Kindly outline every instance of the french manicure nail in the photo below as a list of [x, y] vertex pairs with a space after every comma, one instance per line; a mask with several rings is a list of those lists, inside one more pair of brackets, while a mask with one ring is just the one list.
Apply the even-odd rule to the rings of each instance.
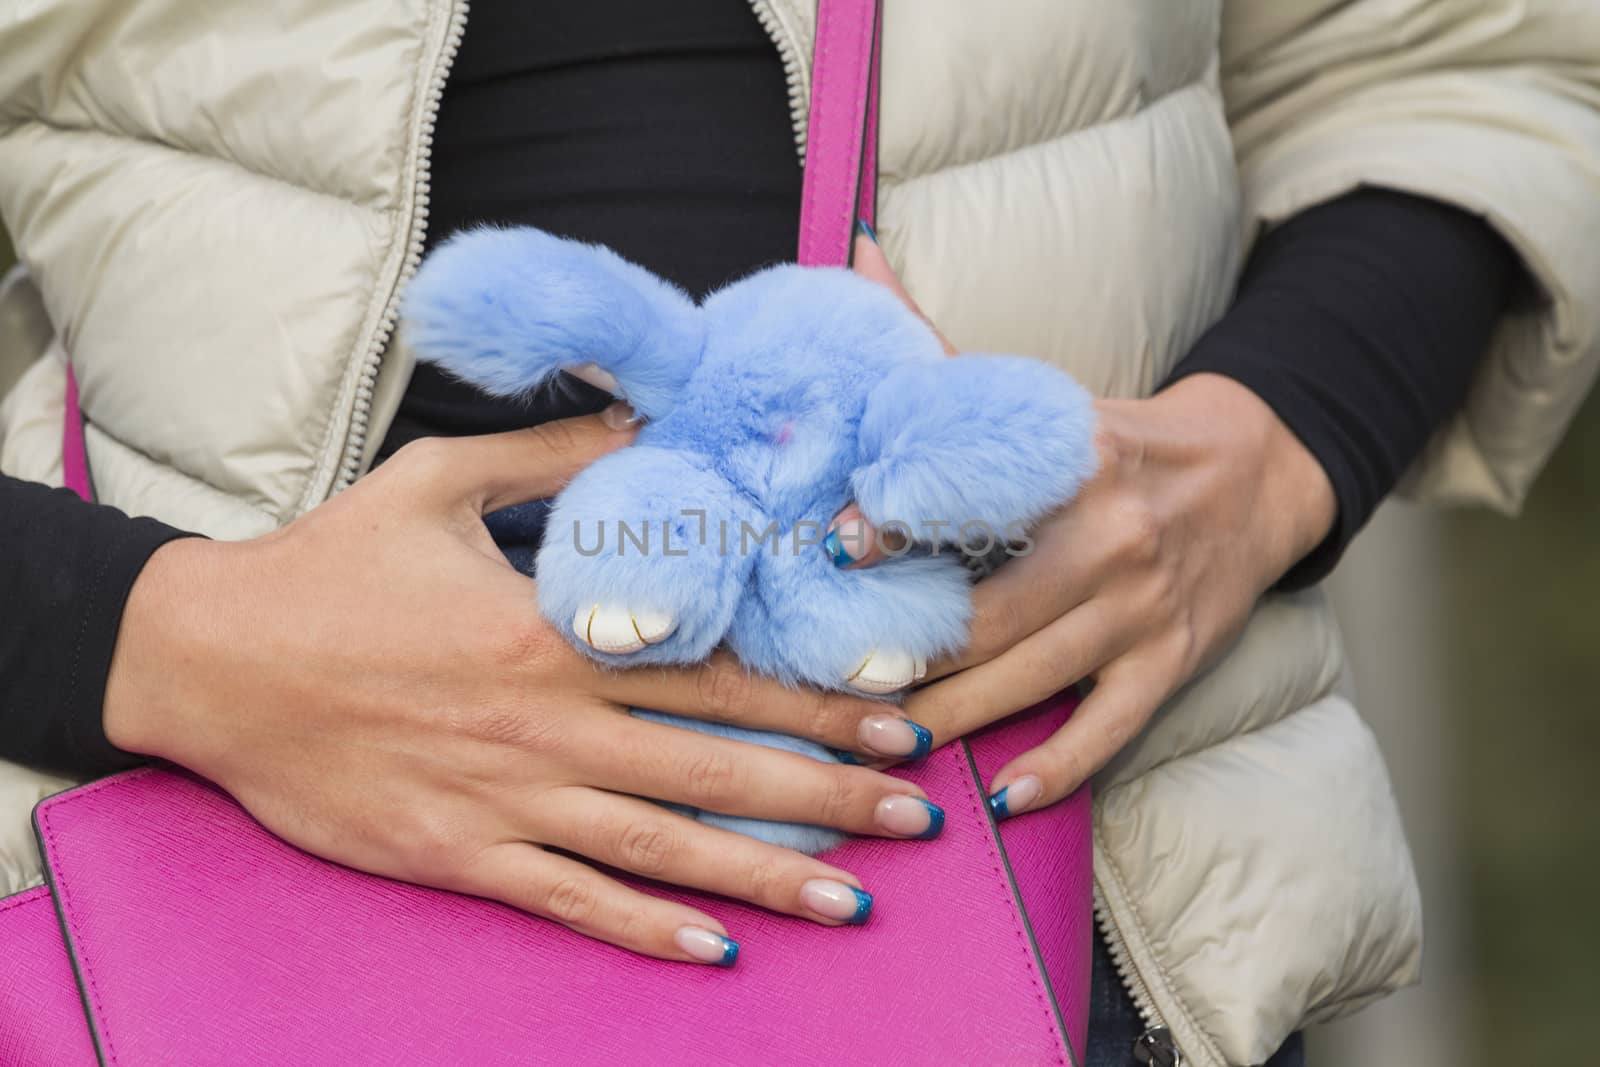
[[604, 424], [614, 430], [623, 430], [636, 425], [641, 421], [639, 416], [631, 405], [624, 401], [615, 401], [600, 412], [600, 417]]
[[838, 528], [827, 533], [822, 542], [822, 546], [835, 567], [842, 568], [856, 562], [856, 557], [850, 554], [844, 546]]
[[862, 766], [866, 765], [866, 761], [862, 759], [856, 754], [848, 750], [836, 749], [832, 749], [831, 752], [840, 763], [853, 766]]
[[569, 375], [606, 392], [617, 393], [618, 389], [618, 382], [614, 376], [600, 367], [595, 363], [589, 363], [563, 368]]
[[860, 233], [865, 236], [875, 244], [879, 243], [878, 238], [872, 226], [864, 219], [858, 219], [857, 224], [857, 228]]
[[863, 720], [858, 728], [858, 739], [863, 747], [879, 755], [915, 759], [919, 759], [926, 756], [932, 749], [932, 734], [927, 728], [909, 720], [889, 715], [875, 715]]
[[1036, 775], [1024, 775], [998, 791], [988, 798], [989, 807], [995, 819], [1002, 820], [1021, 813], [1039, 798], [1042, 793], [1042, 782]]
[[875, 820], [880, 827], [896, 835], [911, 839], [926, 840], [937, 837], [943, 830], [946, 819], [944, 811], [937, 805], [918, 797], [907, 795], [885, 797], [875, 807]]
[[723, 967], [732, 967], [739, 956], [740, 947], [737, 942], [704, 928], [693, 926], [683, 926], [676, 931], [674, 939], [679, 948], [698, 961]]
[[817, 915], [852, 925], [863, 925], [869, 918], [873, 904], [872, 894], [837, 881], [826, 879], [811, 879], [804, 883], [800, 890], [800, 898], [803, 905]]

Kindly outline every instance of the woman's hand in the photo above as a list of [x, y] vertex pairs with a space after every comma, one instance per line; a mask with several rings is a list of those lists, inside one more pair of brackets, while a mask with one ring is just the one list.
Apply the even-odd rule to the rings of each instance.
[[[1326, 536], [1336, 515], [1332, 487], [1319, 463], [1254, 392], [1220, 375], [1194, 375], [1147, 399], [1097, 401], [1099, 471], [1073, 502], [1035, 529], [1033, 549], [974, 588], [975, 621], [966, 652], [929, 667], [931, 683], [907, 697], [903, 712], [932, 731], [935, 744], [955, 739], [1044, 699], [1084, 678], [1094, 679], [1095, 688], [1067, 724], [1048, 742], [1010, 762], [991, 781], [991, 806], [1003, 817], [1065, 798], [1142, 730], [1161, 703], [1213, 659], [1242, 627], [1258, 597]], [[875, 530], [852, 503], [834, 517], [824, 546], [840, 567], [871, 566], [903, 548]], [[855, 270], [889, 287], [921, 315], [873, 239], [864, 233], [855, 240]]]
[[1001, 768], [990, 784], [995, 812], [1003, 817], [1064, 799], [1142, 730], [1160, 704], [1214, 658], [1239, 631], [1259, 596], [1327, 534], [1336, 512], [1332, 487], [1318, 462], [1254, 392], [1220, 375], [1194, 375], [1147, 399], [1097, 401], [1099, 470], [1074, 501], [1034, 529], [1032, 552], [1013, 560], [974, 588], [975, 618], [967, 651], [929, 667], [934, 682], [907, 697], [904, 713], [933, 731], [936, 744], [959, 737], [1044, 699], [1081, 679], [1093, 678], [1094, 690], [1056, 736]]
[[837, 748], [859, 748], [857, 737], [895, 728], [881, 703], [793, 690], [748, 676], [726, 656], [696, 669], [606, 671], [582, 657], [536, 611], [533, 583], [506, 564], [480, 519], [487, 511], [554, 493], [582, 467], [631, 440], [631, 431], [594, 416], [509, 434], [414, 443], [351, 489], [274, 534], [247, 542], [175, 541], [155, 552], [128, 599], [106, 692], [105, 725], [113, 744], [186, 766], [222, 785], [271, 831], [312, 853], [365, 871], [496, 899], [643, 954], [729, 964], [738, 951], [720, 922], [696, 909], [637, 891], [597, 871], [589, 861], [831, 924], [863, 920], [871, 902], [852, 875], [829, 864], [681, 817], [637, 796], [757, 818], [809, 822], [879, 836], [914, 837], [929, 829], [933, 816], [915, 786], [866, 768], [838, 765], [631, 718], [629, 705], [804, 734]]
[[1217, 656], [1241, 629], [1259, 596], [1325, 537], [1336, 515], [1332, 487], [1318, 462], [1255, 393], [1226, 377], [1197, 374], [1148, 399], [1097, 401], [1099, 470], [1076, 499], [1033, 531], [1033, 552], [1010, 562], [975, 588], [975, 622], [968, 651], [930, 668], [930, 677], [943, 678], [909, 697], [904, 712], [942, 738], [958, 737], [1043, 699], [1082, 678], [1093, 678], [1095, 687], [1066, 725], [1046, 743], [1006, 764], [991, 781], [992, 804], [1002, 817], [1065, 798], [1138, 734], [1161, 703]]

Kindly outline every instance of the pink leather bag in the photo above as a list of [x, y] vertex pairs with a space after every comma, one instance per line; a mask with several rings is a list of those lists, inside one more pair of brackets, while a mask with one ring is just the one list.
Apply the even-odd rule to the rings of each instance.
[[[861, 928], [825, 928], [718, 898], [653, 887], [703, 908], [737, 930], [747, 950], [733, 970], [645, 960], [497, 904], [364, 875], [310, 856], [275, 838], [218, 788], [182, 772], [154, 767], [114, 776], [47, 799], [34, 812], [48, 885], [0, 901], [0, 1067], [104, 1064], [488, 1064], [925, 1063], [1077, 1064], [1087, 1022], [1091, 926], [1090, 802], [1087, 786], [1063, 804], [994, 824], [982, 784], [1010, 758], [1047, 738], [1076, 706], [1065, 694], [896, 772], [918, 783], [947, 810], [943, 836], [929, 843], [852, 839], [828, 859], [858, 874], [878, 899], [871, 922]], [[846, 263], [855, 217], [872, 219], [878, 4], [872, 0], [820, 0], [800, 247], [802, 263]], [[88, 497], [89, 483], [74, 382], [69, 384], [66, 463], [69, 484]]]

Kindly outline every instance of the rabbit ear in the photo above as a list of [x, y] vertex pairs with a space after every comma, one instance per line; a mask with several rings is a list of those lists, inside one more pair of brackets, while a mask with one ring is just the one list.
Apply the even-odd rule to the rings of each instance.
[[530, 392], [564, 368], [593, 364], [616, 380], [616, 391], [647, 418], [658, 418], [669, 410], [698, 363], [705, 338], [702, 312], [684, 292], [604, 247], [558, 238], [535, 228], [482, 228], [455, 235], [428, 256], [409, 285], [402, 307], [406, 339], [419, 357], [494, 395], [509, 396]]
[[1066, 373], [1048, 364], [1018, 356], [965, 355], [903, 362], [871, 389], [860, 424], [858, 440], [862, 465], [852, 473], [852, 491], [864, 515], [877, 526], [893, 518], [909, 525], [918, 540], [938, 523], [955, 537], [963, 523], [976, 522], [996, 531], [1029, 524], [1071, 499], [1096, 470], [1095, 415], [1091, 396]]

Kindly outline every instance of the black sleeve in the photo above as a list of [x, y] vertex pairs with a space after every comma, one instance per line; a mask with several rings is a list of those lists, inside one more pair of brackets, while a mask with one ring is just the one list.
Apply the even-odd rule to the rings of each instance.
[[1497, 320], [1506, 306], [1518, 265], [1517, 255], [1489, 225], [1473, 214], [1430, 200], [1385, 190], [1363, 189], [1299, 214], [1260, 239], [1246, 267], [1234, 305], [1176, 368], [1170, 381], [1205, 371], [1229, 376], [1256, 392], [1316, 457], [1331, 479], [1339, 515], [1326, 540], [1285, 575], [1279, 588], [1302, 588], [1328, 575], [1352, 539], [1441, 425], [1459, 408]]
[[132, 519], [114, 508], [87, 503], [71, 492], [0, 476], [0, 757], [45, 769], [85, 775], [101, 774], [135, 765], [139, 759], [110, 745], [101, 724], [104, 689], [123, 609], [131, 586], [152, 552], [182, 532], [147, 518]]

